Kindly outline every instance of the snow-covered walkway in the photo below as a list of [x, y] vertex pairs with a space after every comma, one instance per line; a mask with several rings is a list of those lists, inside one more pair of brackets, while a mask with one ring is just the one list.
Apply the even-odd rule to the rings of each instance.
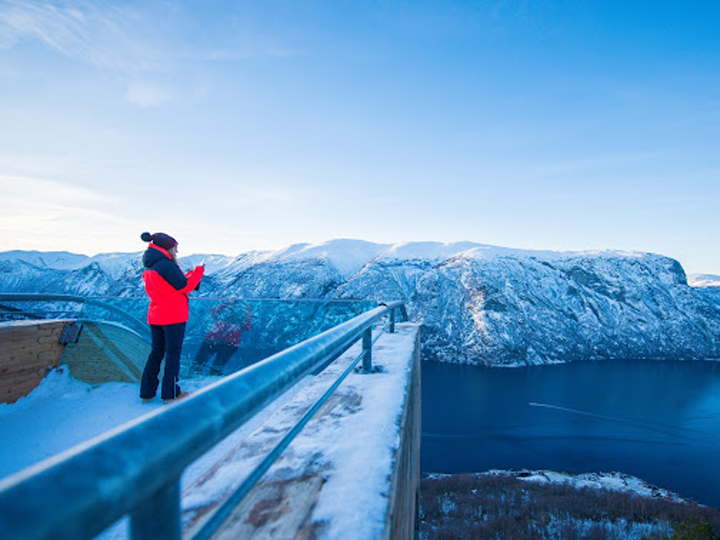
[[[128, 383], [107, 383], [95, 386], [73, 379], [66, 366], [61, 366], [48, 374], [32, 393], [12, 404], [0, 404], [0, 479], [4, 478], [89, 440], [112, 429], [167, 405], [158, 398], [149, 403], [143, 403], [139, 397], [139, 385]], [[297, 392], [304, 387], [307, 381], [301, 381], [269, 406], [188, 468], [182, 478], [182, 490], [191, 485], [216, 462], [260, 425]], [[102, 540], [113, 540], [127, 537], [127, 517], [101, 535]], [[183, 389], [191, 393], [213, 382], [217, 381], [219, 377], [206, 377], [181, 381]]]
[[[65, 366], [61, 366], [48, 374], [32, 393], [12, 404], [0, 404], [0, 464], [0, 479], [101, 434], [111, 429], [166, 405], [158, 398], [147, 405], [139, 399], [139, 385], [127, 383], [110, 383], [94, 386], [73, 379]], [[193, 391], [212, 382], [217, 378], [209, 378], [183, 381], [184, 388]]]

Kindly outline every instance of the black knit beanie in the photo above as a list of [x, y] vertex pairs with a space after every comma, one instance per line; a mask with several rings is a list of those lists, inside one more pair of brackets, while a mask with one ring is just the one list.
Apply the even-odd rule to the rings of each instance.
[[176, 246], [177, 246], [178, 242], [174, 238], [167, 234], [163, 233], [157, 233], [151, 234], [147, 232], [141, 233], [141, 239], [146, 242], [151, 242], [161, 248], [168, 250]]

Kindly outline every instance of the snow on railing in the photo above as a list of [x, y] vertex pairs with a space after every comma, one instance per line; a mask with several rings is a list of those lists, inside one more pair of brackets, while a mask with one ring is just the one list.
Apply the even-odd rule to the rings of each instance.
[[239, 502], [350, 371], [362, 360], [364, 373], [372, 372], [372, 328], [383, 316], [390, 315], [389, 331], [393, 333], [396, 309], [406, 316], [402, 301], [380, 306], [219, 381], [166, 408], [156, 411], [0, 481], [0, 537], [4, 539], [58, 538], [77, 539], [94, 537], [125, 515], [130, 514], [130, 532], [133, 539], [181, 539], [180, 500], [180, 479], [185, 468], [233, 432], [255, 414], [307, 375], [335, 360], [361, 338], [363, 343], [362, 352], [331, 388], [252, 473], [229, 500], [198, 534], [195, 538], [208, 538], [222, 522], [224, 514]]

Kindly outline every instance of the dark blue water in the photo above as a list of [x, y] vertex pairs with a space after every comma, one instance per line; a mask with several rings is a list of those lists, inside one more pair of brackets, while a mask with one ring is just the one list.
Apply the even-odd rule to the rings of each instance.
[[709, 362], [637, 361], [605, 361], [506, 369], [428, 362], [423, 363], [422, 388], [423, 410], [421, 466], [424, 472], [475, 472], [493, 469], [548, 469], [576, 472], [622, 471], [714, 507], [720, 507], [720, 363]]

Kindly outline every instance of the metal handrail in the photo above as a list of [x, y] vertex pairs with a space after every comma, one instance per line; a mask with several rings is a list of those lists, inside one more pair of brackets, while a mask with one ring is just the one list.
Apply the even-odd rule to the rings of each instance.
[[[359, 361], [365, 358], [368, 351], [364, 348], [362, 352], [353, 360], [343, 372], [325, 392], [307, 411], [290, 430], [270, 451], [237, 488], [232, 492], [193, 536], [193, 540], [208, 540], [215, 534], [222, 524], [250, 491], [264, 474], [326, 402], [339, 386], [356, 367]], [[373, 344], [378, 340], [381, 334], [378, 334], [373, 340]]]
[[168, 408], [156, 411], [0, 481], [0, 537], [7, 539], [64, 538], [71, 539], [92, 538], [126, 514], [130, 514], [131, 537], [135, 540], [156, 538], [181, 539], [180, 478], [185, 468], [234, 431], [269, 403], [317, 368], [337, 358], [362, 337], [365, 349], [362, 356], [365, 372], [372, 358], [368, 344], [373, 325], [382, 317], [404, 307], [401, 301], [380, 306], [215, 383]]

